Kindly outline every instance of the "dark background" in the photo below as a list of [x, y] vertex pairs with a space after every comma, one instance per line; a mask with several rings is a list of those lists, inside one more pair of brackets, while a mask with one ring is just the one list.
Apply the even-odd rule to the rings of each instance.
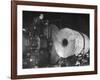
[[29, 28], [32, 23], [33, 23], [33, 19], [36, 17], [37, 17], [42, 13], [44, 16], [43, 20], [48, 20], [49, 22], [50, 23], [55, 24], [59, 29], [67, 27], [68, 28], [70, 28], [76, 30], [85, 34], [89, 37], [89, 14], [83, 14], [69, 13], [63, 13], [49, 12], [41, 12], [27, 11], [23, 11], [23, 27], [25, 28]]

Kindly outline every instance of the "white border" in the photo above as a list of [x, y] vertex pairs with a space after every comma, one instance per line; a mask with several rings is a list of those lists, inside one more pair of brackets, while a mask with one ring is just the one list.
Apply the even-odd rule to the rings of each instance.
[[[39, 74], [54, 73], [69, 72], [74, 72], [89, 71], [94, 71], [94, 42], [93, 44], [94, 40], [94, 9], [87, 9], [71, 8], [66, 8], [54, 7], [38, 6], [33, 6], [21, 5], [17, 5], [17, 75], [24, 75], [35, 74]], [[37, 11], [52, 12], [57, 12], [72, 13], [79, 13], [90, 14], [90, 35], [91, 33], [90, 38], [90, 64], [89, 66], [73, 67], [69, 67], [59, 68], [61, 67], [53, 68], [47, 68], [31, 69], [22, 69], [22, 12], [23, 10], [30, 11]]]

